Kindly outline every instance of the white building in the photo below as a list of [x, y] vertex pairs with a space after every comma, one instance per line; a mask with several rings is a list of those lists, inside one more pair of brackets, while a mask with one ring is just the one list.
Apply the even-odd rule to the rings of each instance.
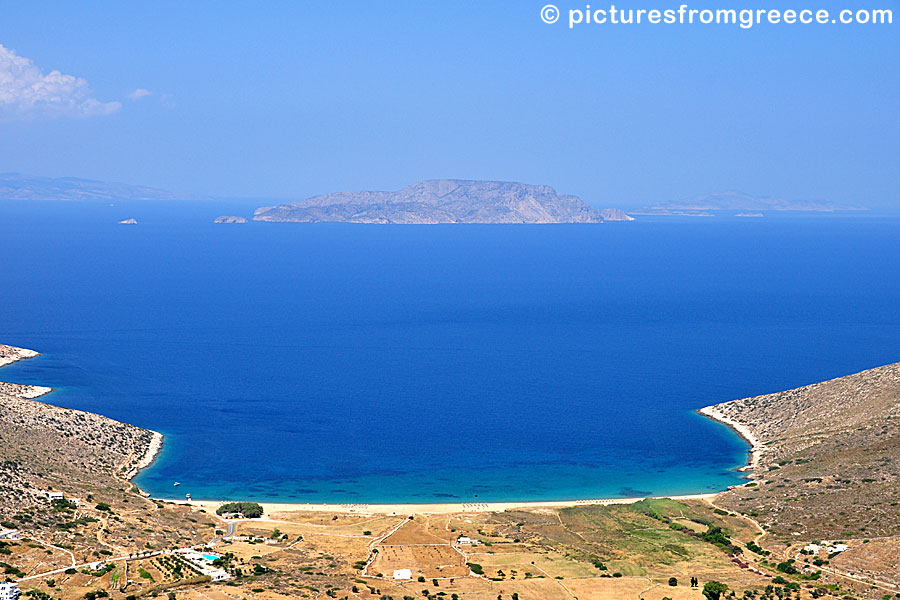
[[476, 545], [479, 543], [478, 541], [465, 536], [462, 536], [457, 539], [457, 543], [460, 545]]
[[221, 556], [214, 554], [204, 554], [194, 551], [189, 548], [182, 548], [175, 552], [200, 571], [202, 575], [210, 577], [212, 582], [224, 581], [230, 579], [230, 576], [226, 570], [211, 566], [213, 562]]
[[0, 532], [0, 540], [17, 540], [21, 538], [21, 535], [19, 531], [14, 529], [2, 529]]
[[393, 575], [394, 580], [412, 580], [412, 573], [411, 569], [400, 569], [398, 570], [394, 570]]
[[843, 552], [849, 549], [848, 544], [838, 543], [833, 543], [823, 542], [822, 545], [813, 543], [807, 545], [802, 549], [807, 552], [814, 555], [823, 550], [828, 554], [831, 554]]
[[18, 600], [20, 596], [19, 588], [17, 583], [9, 582], [4, 583], [0, 583], [0, 600]]
[[63, 492], [53, 491], [45, 491], [44, 493], [48, 501], [51, 502], [59, 500], [64, 500], [65, 498]]

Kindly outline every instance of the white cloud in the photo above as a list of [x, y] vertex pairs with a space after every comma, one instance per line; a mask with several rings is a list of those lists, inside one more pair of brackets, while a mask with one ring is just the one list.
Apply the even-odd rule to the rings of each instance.
[[126, 96], [132, 100], [138, 100], [151, 95], [153, 93], [150, 91], [142, 88], [138, 88], [133, 91]]
[[49, 117], [85, 117], [105, 115], [118, 111], [121, 107], [121, 102], [102, 102], [93, 97], [87, 82], [83, 79], [54, 70], [45, 74], [29, 59], [16, 55], [15, 52], [0, 45], [0, 117], [19, 117], [26, 118]]

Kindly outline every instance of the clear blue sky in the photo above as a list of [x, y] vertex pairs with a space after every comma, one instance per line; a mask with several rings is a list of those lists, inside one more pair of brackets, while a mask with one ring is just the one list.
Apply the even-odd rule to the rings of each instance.
[[[301, 197], [338, 190], [395, 189], [426, 178], [481, 178], [546, 183], [598, 206], [634, 206], [728, 188], [792, 199], [820, 199], [879, 207], [900, 207], [897, 164], [900, 153], [900, 0], [805, 0], [689, 2], [691, 8], [892, 8], [896, 14], [894, 25], [760, 25], [746, 31], [734, 26], [597, 26], [568, 29], [565, 23], [544, 24], [538, 15], [545, 1], [300, 1], [279, 3], [179, 2], [4, 2], [0, 22], [0, 44], [45, 73], [55, 70], [84, 79], [96, 104], [72, 106], [54, 115], [19, 114], [0, 119], [0, 170], [55, 176], [68, 175], [151, 185], [180, 191], [231, 196]], [[616, 2], [622, 8], [671, 8], [681, 1]], [[558, 1], [564, 13], [585, 3]], [[142, 97], [128, 98], [136, 89], [150, 92]]]

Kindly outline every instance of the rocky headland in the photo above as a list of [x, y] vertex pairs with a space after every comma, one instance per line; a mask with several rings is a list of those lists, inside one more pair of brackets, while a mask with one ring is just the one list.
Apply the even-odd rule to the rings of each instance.
[[[61, 490], [71, 495], [84, 496], [91, 494], [103, 496], [111, 490], [121, 490], [124, 482], [150, 463], [161, 446], [162, 436], [158, 433], [91, 413], [58, 407], [35, 400], [53, 390], [47, 387], [0, 382], [0, 517], [7, 516], [23, 508], [44, 501], [42, 492], [46, 490]], [[0, 345], [0, 366], [39, 355], [30, 350]]]
[[787, 391], [731, 401], [702, 409], [701, 413], [727, 424], [742, 434], [752, 445], [752, 483], [734, 488], [721, 496], [720, 504], [742, 512], [755, 514], [773, 535], [797, 535], [830, 538], [900, 535], [900, 513], [895, 508], [900, 502], [900, 362]]

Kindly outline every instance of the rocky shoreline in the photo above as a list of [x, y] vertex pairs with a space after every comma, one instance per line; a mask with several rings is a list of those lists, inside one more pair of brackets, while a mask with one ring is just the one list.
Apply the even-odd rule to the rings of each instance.
[[151, 439], [143, 456], [132, 469], [125, 474], [125, 479], [130, 480], [137, 476], [140, 471], [150, 466], [155, 460], [161, 451], [163, 446], [164, 436], [158, 432], [149, 430], [152, 434]]

